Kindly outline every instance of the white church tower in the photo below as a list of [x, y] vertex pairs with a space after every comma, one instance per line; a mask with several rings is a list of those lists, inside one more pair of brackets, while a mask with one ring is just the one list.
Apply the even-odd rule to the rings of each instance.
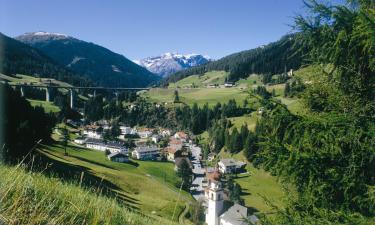
[[207, 200], [208, 206], [206, 216], [206, 221], [207, 225], [219, 225], [220, 223], [220, 216], [223, 210], [223, 191], [220, 180], [218, 179], [209, 179], [208, 182], [208, 186], [205, 192], [205, 196]]

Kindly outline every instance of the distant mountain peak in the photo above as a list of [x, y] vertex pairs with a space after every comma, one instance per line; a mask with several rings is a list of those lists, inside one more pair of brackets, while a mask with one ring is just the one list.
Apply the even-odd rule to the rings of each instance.
[[37, 32], [25, 33], [27, 34], [39, 36], [56, 36], [65, 37], [69, 37], [68, 35], [59, 33], [47, 32], [43, 31], [39, 31]]
[[48, 32], [42, 31], [39, 31], [35, 32], [31, 32], [25, 33], [15, 38], [18, 39], [23, 39], [27, 40], [27, 39], [46, 40], [54, 40], [69, 39], [73, 39], [73, 38], [65, 34], [60, 33]]
[[169, 76], [171, 74], [179, 71], [185, 69], [204, 64], [210, 61], [210, 57], [204, 55], [192, 53], [188, 54], [182, 54], [174, 52], [168, 52], [159, 56], [155, 56], [146, 58], [141, 60], [134, 60], [134, 62], [144, 67], [150, 71], [159, 75], [163, 77]]

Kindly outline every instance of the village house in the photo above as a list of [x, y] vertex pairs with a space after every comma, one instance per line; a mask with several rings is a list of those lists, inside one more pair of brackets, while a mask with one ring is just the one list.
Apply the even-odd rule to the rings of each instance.
[[88, 138], [85, 143], [86, 144], [86, 148], [88, 148], [101, 151], [105, 151], [107, 150], [111, 152], [111, 153], [120, 152], [126, 153], [128, 150], [125, 146], [124, 148], [124, 143], [122, 142], [111, 141], [106, 143], [103, 141], [99, 139], [96, 139]]
[[128, 162], [129, 160], [128, 156], [126, 154], [119, 152], [115, 152], [110, 154], [106, 157], [111, 161], [116, 162]]
[[181, 150], [183, 146], [183, 144], [182, 140], [177, 139], [173, 137], [171, 137], [169, 142], [168, 145], [168, 146], [173, 148], [177, 150]]
[[157, 159], [157, 158], [160, 154], [160, 150], [155, 146], [147, 146], [143, 147], [136, 147], [134, 151], [132, 153], [132, 157], [139, 160], [153, 160]]
[[83, 131], [83, 134], [89, 138], [100, 139], [102, 138], [103, 134], [103, 129], [104, 128], [93, 125], [88, 125], [90, 126], [86, 126]]
[[137, 134], [141, 137], [139, 138], [143, 138], [143, 139], [151, 137], [153, 133], [153, 129], [147, 128], [143, 128], [145, 129], [141, 129], [137, 131]]
[[137, 131], [134, 129], [130, 127], [124, 126], [120, 126], [121, 134], [123, 135], [136, 134]]
[[151, 138], [152, 142], [154, 142], [156, 145], [160, 140], [160, 136], [158, 135], [153, 135]]
[[185, 132], [179, 131], [181, 132], [176, 132], [174, 136], [174, 138], [175, 138], [182, 141], [182, 142], [186, 142], [188, 140], [188, 136]]
[[167, 129], [161, 129], [159, 133], [162, 137], [167, 137], [171, 136], [171, 131]]
[[228, 88], [236, 86], [235, 85], [235, 83], [233, 82], [225, 82], [224, 87]]
[[176, 158], [181, 156], [181, 150], [179, 149], [174, 148], [169, 146], [164, 149], [164, 151], [166, 155], [167, 160], [170, 161], [174, 162]]
[[106, 143], [106, 150], [108, 150], [112, 153], [118, 152], [127, 153], [128, 151], [129, 150], [125, 147], [123, 142], [115, 141], [110, 141]]
[[235, 173], [240, 170], [244, 168], [246, 165], [246, 163], [239, 161], [237, 161], [233, 159], [221, 159], [218, 163], [219, 171], [223, 174], [231, 173]]

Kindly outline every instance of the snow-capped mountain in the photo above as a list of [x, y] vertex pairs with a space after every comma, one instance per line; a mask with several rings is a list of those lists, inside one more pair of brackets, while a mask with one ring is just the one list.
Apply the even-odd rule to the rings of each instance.
[[150, 71], [163, 77], [165, 77], [178, 71], [196, 66], [204, 64], [210, 61], [210, 57], [197, 54], [184, 54], [186, 55], [175, 53], [166, 53], [162, 55], [154, 57], [150, 57], [140, 60], [133, 61], [146, 68]]

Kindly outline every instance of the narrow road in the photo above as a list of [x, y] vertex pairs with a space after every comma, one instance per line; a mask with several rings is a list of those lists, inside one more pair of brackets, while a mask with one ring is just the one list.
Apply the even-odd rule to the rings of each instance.
[[193, 169], [194, 179], [192, 183], [192, 187], [190, 189], [191, 192], [193, 197], [197, 200], [204, 198], [204, 190], [202, 184], [202, 182], [204, 178], [204, 168], [202, 168], [200, 159], [201, 149], [200, 147], [193, 144], [189, 146], [192, 154], [192, 159], [191, 161], [193, 165]]

